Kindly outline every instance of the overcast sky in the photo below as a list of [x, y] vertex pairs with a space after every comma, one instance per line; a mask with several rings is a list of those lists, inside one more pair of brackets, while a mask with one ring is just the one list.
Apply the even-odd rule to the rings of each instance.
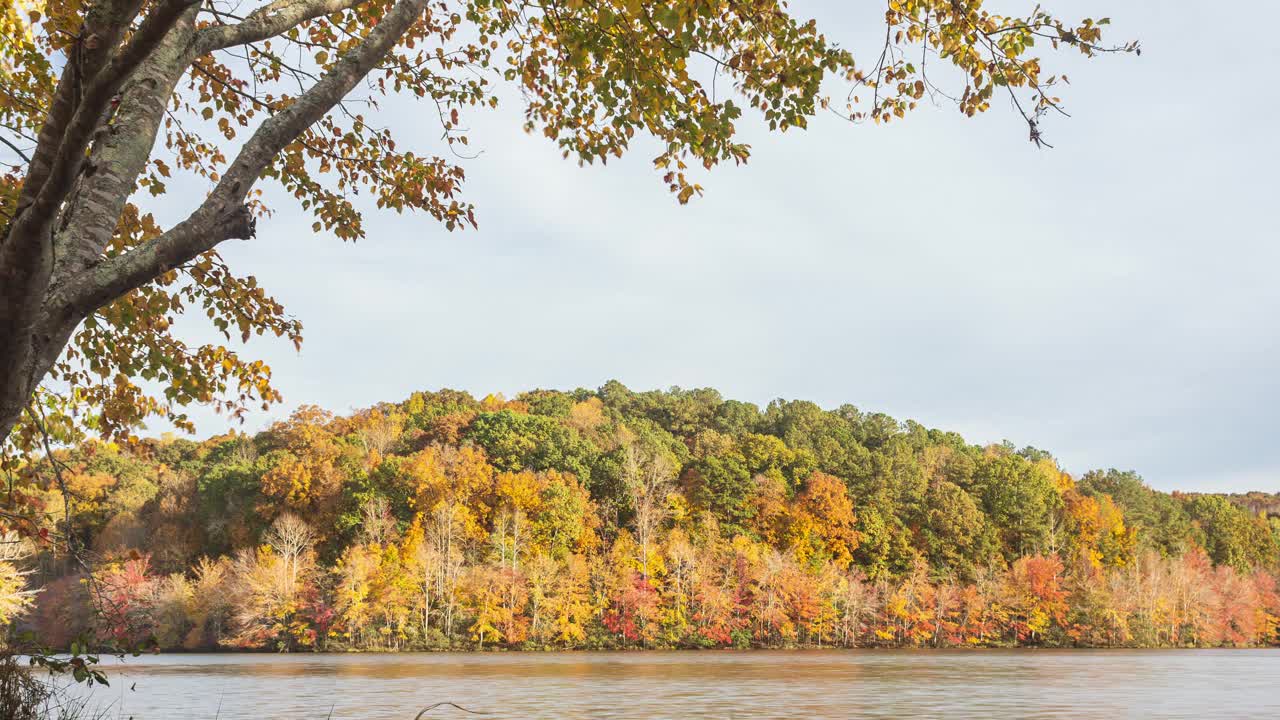
[[[248, 430], [264, 427], [304, 401], [343, 411], [442, 387], [511, 394], [535, 387], [595, 387], [614, 377], [634, 389], [711, 386], [729, 397], [763, 404], [776, 397], [808, 399], [830, 408], [845, 402], [962, 433], [973, 442], [1009, 440], [1049, 449], [1074, 473], [1101, 466], [1135, 469], [1158, 489], [1280, 490], [1280, 389], [1275, 364], [1280, 351], [1280, 245], [1273, 225], [1280, 154], [1277, 96], [1269, 76], [1280, 66], [1280, 47], [1270, 35], [1280, 22], [1280, 3], [1256, 1], [1227, 13], [1210, 2], [1060, 2], [1055, 11], [1113, 16], [1113, 39], [1141, 38], [1143, 56], [1053, 60], [1073, 79], [1064, 96], [1073, 118], [1051, 120], [1046, 129], [1053, 151], [1032, 147], [1019, 118], [1000, 101], [986, 117], [969, 121], [949, 107], [927, 108], [893, 127], [853, 126], [822, 116], [808, 132], [771, 136], [745, 123], [754, 158], [746, 168], [724, 168], [705, 178], [706, 197], [679, 207], [650, 167], [651, 145], [608, 167], [578, 168], [543, 139], [522, 133], [518, 103], [472, 118], [472, 141], [484, 154], [467, 162], [466, 196], [479, 207], [480, 230], [450, 234], [423, 216], [368, 215], [369, 238], [353, 245], [309, 232], [310, 220], [288, 209], [260, 224], [258, 240], [226, 246], [223, 254], [237, 271], [253, 274], [306, 324], [301, 354], [285, 342], [254, 340], [248, 351], [270, 362], [287, 404], [249, 417]], [[842, 1], [798, 4], [856, 52], [872, 53], [880, 4]], [[410, 144], [436, 152], [436, 128], [423, 131], [426, 108], [401, 101], [385, 117]], [[195, 411], [201, 433], [225, 430], [226, 419]], [[190, 198], [172, 196], [161, 213], [178, 212]], [[214, 337], [193, 323], [191, 340]]]

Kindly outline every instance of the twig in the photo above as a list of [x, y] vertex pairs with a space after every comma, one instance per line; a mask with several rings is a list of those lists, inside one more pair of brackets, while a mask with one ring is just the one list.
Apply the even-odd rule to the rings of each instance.
[[460, 706], [452, 702], [444, 701], [426, 707], [415, 716], [414, 720], [420, 720], [429, 712], [439, 707], [448, 706], [469, 714], [484, 715], [489, 714], [484, 712], [476, 711]]
[[2, 136], [0, 136], [0, 142], [7, 146], [27, 163], [31, 163], [31, 158], [17, 146]]

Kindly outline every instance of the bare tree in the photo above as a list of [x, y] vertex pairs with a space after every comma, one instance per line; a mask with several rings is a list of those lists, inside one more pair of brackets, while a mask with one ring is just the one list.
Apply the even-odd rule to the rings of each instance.
[[297, 589], [299, 576], [313, 550], [317, 537], [308, 524], [296, 515], [287, 512], [277, 517], [263, 539], [281, 558], [285, 575], [282, 589], [286, 597], [293, 597]]
[[399, 438], [403, 431], [403, 416], [391, 411], [375, 408], [360, 413], [353, 419], [357, 421], [357, 434], [366, 449], [381, 454], [386, 454]]
[[454, 503], [440, 502], [433, 510], [429, 518], [428, 535], [432, 551], [431, 557], [436, 563], [436, 598], [441, 608], [443, 633], [451, 638], [458, 607], [457, 588], [463, 571], [465, 539], [458, 508]]
[[525, 527], [527, 523], [527, 516], [523, 509], [506, 506], [497, 513], [494, 522], [494, 530], [492, 534], [492, 542], [498, 557], [500, 568], [520, 569], [520, 556], [523, 551], [525, 540]]
[[372, 544], [381, 546], [385, 545], [393, 539], [396, 531], [396, 519], [392, 513], [387, 499], [383, 497], [378, 497], [361, 504], [361, 533], [363, 541], [367, 544]]
[[437, 573], [442, 561], [435, 547], [425, 540], [414, 545], [413, 551], [405, 560], [414, 584], [417, 607], [420, 611], [421, 629], [423, 637], [427, 637], [430, 628], [434, 604], [437, 599], [434, 592], [437, 585]]
[[641, 554], [640, 560], [643, 576], [648, 580], [650, 549], [658, 531], [669, 516], [668, 498], [674, 487], [675, 472], [673, 463], [667, 455], [659, 450], [642, 447], [638, 441], [631, 441], [624, 446], [623, 467], [623, 478], [634, 515], [634, 523]]

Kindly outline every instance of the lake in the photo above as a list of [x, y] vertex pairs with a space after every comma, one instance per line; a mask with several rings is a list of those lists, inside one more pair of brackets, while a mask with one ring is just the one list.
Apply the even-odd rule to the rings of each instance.
[[[1275, 718], [1280, 717], [1280, 650], [1086, 651], [869, 651], [411, 654], [400, 655], [226, 654], [149, 656], [108, 663], [112, 686], [94, 691], [94, 702], [111, 705], [111, 717], [145, 720], [296, 720], [357, 718], [411, 720], [426, 706], [447, 701], [493, 718], [873, 718], [878, 717], [1017, 718]], [[423, 718], [479, 718], [448, 706], [426, 713]]]

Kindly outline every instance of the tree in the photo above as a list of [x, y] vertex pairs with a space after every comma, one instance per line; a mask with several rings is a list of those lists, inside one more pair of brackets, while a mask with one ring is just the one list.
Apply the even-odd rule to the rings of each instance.
[[32, 552], [30, 543], [18, 537], [16, 533], [10, 532], [0, 536], [0, 630], [6, 628], [16, 619], [28, 612], [33, 602], [33, 598], [36, 592], [28, 587], [27, 577], [30, 573], [22, 569], [21, 564]]
[[479, 414], [468, 429], [467, 438], [483, 448], [495, 467], [505, 471], [517, 471], [523, 469], [570, 471], [584, 480], [590, 478], [594, 447], [584, 441], [576, 431], [552, 418], [515, 412], [509, 408], [496, 412], [484, 412]]
[[400, 439], [404, 429], [405, 416], [401, 412], [380, 408], [374, 408], [357, 413], [345, 423], [344, 431], [354, 436], [356, 440], [367, 452], [385, 455]]
[[[6, 25], [0, 58], [18, 71], [4, 75], [0, 114], [6, 172], [0, 179], [0, 205], [7, 219], [0, 241], [0, 437], [13, 452], [33, 449], [43, 422], [32, 401], [77, 428], [69, 405], [88, 401], [101, 431], [122, 434], [150, 414], [186, 423], [182, 404], [213, 401], [232, 414], [279, 399], [267, 367], [219, 344], [190, 348], [173, 333], [174, 319], [190, 306], [202, 308], [227, 339], [269, 333], [301, 341], [300, 326], [252, 278], [234, 275], [216, 251], [227, 240], [253, 238], [265, 213], [259, 181], [278, 183], [316, 217], [312, 227], [352, 240], [364, 235], [353, 193], [365, 189], [384, 209], [424, 211], [452, 230], [476, 224], [473, 208], [459, 197], [464, 170], [452, 161], [403, 147], [358, 106], [392, 92], [409, 92], [438, 109], [443, 148], [467, 143], [462, 110], [495, 103], [496, 83], [514, 84], [524, 98], [526, 123], [583, 163], [620, 156], [640, 134], [654, 137], [663, 149], [654, 163], [681, 203], [702, 190], [689, 167], [746, 161], [750, 149], [735, 137], [744, 106], [754, 109], [772, 129], [803, 128], [820, 109], [884, 123], [904, 116], [934, 87], [917, 50], [931, 51], [960, 69], [961, 83], [944, 91], [967, 116], [987, 110], [997, 92], [1008, 94], [1038, 143], [1043, 115], [1058, 108], [1057, 77], [1046, 73], [1035, 42], [1074, 48], [1088, 56], [1109, 49], [1100, 45], [1105, 19], [1067, 23], [1038, 8], [1021, 18], [990, 13], [981, 1], [893, 0], [884, 14], [885, 41], [875, 65], [864, 65], [777, 0], [719, 5], [691, 0], [655, 4], [624, 0], [554, 0], [534, 6], [502, 0], [270, 0], [242, 17], [219, 5], [185, 0], [101, 0], [48, 6], [45, 14], [26, 14], [15, 0], [0, 6]], [[183, 219], [164, 229], [134, 201], [135, 190], [161, 195], [175, 171], [210, 184]], [[847, 103], [822, 94], [828, 77], [852, 85]], [[733, 82], [735, 97], [719, 94], [698, 67], [705, 60], [719, 82]], [[164, 391], [150, 396], [136, 379], [156, 380]]]
[[1065, 599], [1066, 593], [1060, 585], [1064, 567], [1058, 556], [1029, 555], [1018, 559], [1012, 565], [1008, 579], [1009, 604], [1014, 614], [1013, 628], [1019, 641], [1041, 642], [1043, 635], [1053, 622], [1061, 623], [1066, 609]]
[[742, 454], [734, 447], [730, 438], [714, 431], [706, 431], [698, 434], [695, 447], [696, 460], [686, 469], [685, 483], [693, 489], [692, 498], [698, 505], [711, 512], [719, 523], [731, 532], [746, 532], [749, 528], [755, 510], [750, 501], [754, 488], [753, 476]]
[[360, 539], [367, 544], [382, 546], [389, 544], [394, 538], [396, 534], [396, 521], [391, 512], [389, 504], [385, 498], [377, 497], [367, 501], [360, 507]]
[[628, 532], [624, 531], [619, 534], [608, 556], [608, 572], [607, 589], [609, 606], [602, 617], [603, 625], [625, 644], [636, 642], [646, 647], [657, 638], [661, 628], [659, 613], [659, 598], [656, 586], [639, 571], [639, 545]]
[[191, 623], [191, 628], [182, 645], [188, 649], [216, 647], [223, 637], [225, 630], [231, 623], [232, 609], [229, 596], [233, 580], [229, 577], [230, 563], [225, 557], [216, 561], [204, 558], [196, 565], [191, 586], [191, 601], [187, 608], [188, 618]]
[[471, 571], [463, 586], [463, 592], [472, 611], [471, 638], [478, 642], [478, 647], [483, 649], [486, 640], [493, 642], [513, 639], [504, 634], [504, 627], [511, 622], [505, 600], [506, 571], [487, 566], [481, 566]]
[[1247, 511], [1232, 504], [1223, 497], [1214, 495], [1194, 495], [1187, 503], [1187, 512], [1203, 535], [1203, 546], [1214, 563], [1229, 565], [1242, 572], [1246, 572], [1259, 565], [1274, 567], [1280, 560], [1280, 550], [1266, 520], [1259, 516], [1251, 516]]
[[759, 474], [755, 478], [755, 487], [748, 501], [751, 520], [750, 527], [754, 536], [769, 544], [776, 546], [783, 543], [792, 522], [792, 514], [789, 505], [788, 490], [785, 480], [776, 475]]
[[440, 606], [441, 630], [447, 638], [451, 639], [458, 608], [457, 590], [463, 571], [464, 553], [468, 540], [466, 529], [466, 519], [469, 514], [455, 503], [439, 502], [426, 519], [429, 546], [424, 553], [416, 556], [413, 561], [419, 565], [430, 564], [434, 577], [434, 600]]
[[95, 579], [98, 588], [95, 598], [99, 606], [96, 619], [99, 624], [97, 636], [119, 648], [136, 647], [149, 641], [153, 635], [156, 616], [149, 602], [157, 580], [150, 570], [149, 559], [144, 556], [136, 556], [122, 562], [110, 564], [100, 571]]
[[724, 646], [733, 644], [737, 638], [750, 624], [745, 587], [746, 576], [745, 559], [736, 554], [726, 556], [721, 548], [717, 548], [716, 559], [727, 558], [729, 563], [704, 562], [698, 575], [694, 596], [694, 610], [692, 618], [695, 625], [698, 638], [704, 643]]
[[315, 533], [307, 523], [291, 513], [284, 513], [277, 518], [264, 538], [265, 544], [273, 550], [283, 563], [282, 591], [285, 596], [292, 597], [297, 593], [299, 580], [309, 565], [316, 538]]
[[1005, 558], [1011, 561], [1017, 557], [1044, 551], [1049, 542], [1054, 519], [1062, 503], [1056, 483], [1059, 473], [1052, 463], [1030, 463], [1015, 455], [998, 453], [986, 459], [979, 469], [977, 483], [983, 503], [983, 510], [1000, 531]]
[[559, 574], [548, 599], [548, 613], [553, 618], [555, 639], [566, 647], [572, 648], [585, 640], [588, 624], [595, 612], [589, 592], [589, 568], [586, 559], [580, 555], [569, 555], [565, 561], [565, 566]]
[[1088, 496], [1082, 495], [1073, 488], [1063, 493], [1065, 523], [1070, 534], [1069, 542], [1093, 564], [1123, 565], [1133, 561], [1136, 532], [1131, 528], [1126, 528], [1123, 514], [1108, 495]]
[[595, 543], [596, 513], [590, 495], [574, 476], [554, 471], [548, 471], [540, 475], [542, 480], [537, 511], [532, 519], [531, 538], [541, 553], [549, 553], [552, 557], [560, 558], [572, 552], [587, 549]]
[[306, 514], [318, 523], [318, 527], [329, 527], [337, 510], [344, 473], [342, 469], [344, 448], [329, 429], [333, 415], [312, 406], [303, 406], [293, 413], [287, 422], [274, 424], [269, 432], [279, 447], [263, 458], [268, 467], [261, 477], [261, 493], [268, 501], [259, 509], [264, 518], [271, 518], [281, 507]]
[[796, 497], [792, 523], [790, 528], [791, 544], [800, 562], [812, 559], [833, 562], [842, 571], [847, 569], [860, 540], [852, 503], [844, 483], [837, 478], [820, 472], [815, 472], [807, 480], [804, 488]]
[[415, 613], [420, 635], [425, 641], [431, 628], [431, 620], [435, 597], [437, 569], [441, 564], [441, 559], [433, 546], [428, 540], [421, 523], [414, 523], [406, 533], [400, 549], [403, 572], [403, 580], [410, 590], [409, 608]]
[[484, 527], [491, 509], [488, 503], [493, 490], [494, 472], [483, 451], [471, 446], [457, 447], [429, 447], [411, 456], [403, 469], [407, 476], [405, 480], [415, 491], [410, 503], [420, 517], [438, 515], [440, 508], [447, 507], [452, 521], [458, 523], [463, 537], [470, 539], [481, 539], [485, 533]]
[[1138, 542], [1143, 546], [1156, 549], [1166, 556], [1181, 554], [1191, 545], [1191, 522], [1182, 503], [1167, 494], [1158, 492], [1145, 485], [1141, 477], [1131, 471], [1122, 472], [1114, 469], [1103, 471], [1097, 470], [1084, 474], [1077, 486], [1081, 493], [1093, 496], [1106, 494], [1123, 510], [1127, 524], [1136, 530]]
[[990, 560], [994, 550], [987, 519], [972, 497], [956, 484], [944, 480], [930, 486], [925, 502], [924, 525], [921, 531], [925, 553], [933, 565], [967, 576], [971, 576], [975, 567]]
[[334, 569], [335, 579], [334, 587], [335, 605], [339, 625], [350, 639], [358, 643], [363, 640], [367, 628], [373, 620], [374, 608], [373, 585], [378, 563], [377, 549], [364, 545], [357, 544], [348, 547]]
[[235, 632], [232, 639], [234, 644], [249, 647], [273, 646], [282, 650], [314, 643], [314, 629], [307, 626], [303, 611], [316, 567], [313, 548], [315, 536], [305, 522], [293, 515], [287, 513], [278, 518], [264, 538], [264, 544], [257, 548], [242, 548], [236, 553], [231, 566]]
[[639, 567], [642, 578], [648, 582], [650, 575], [650, 554], [655, 551], [654, 545], [657, 533], [669, 514], [669, 495], [673, 489], [675, 472], [671, 458], [662, 450], [643, 447], [633, 441], [624, 446], [623, 465], [623, 482], [629, 497], [636, 534]]

